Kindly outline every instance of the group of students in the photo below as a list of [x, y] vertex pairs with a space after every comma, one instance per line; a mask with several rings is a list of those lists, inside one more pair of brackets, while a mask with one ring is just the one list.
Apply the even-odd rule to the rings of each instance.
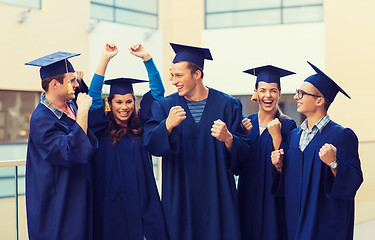
[[[171, 68], [171, 82], [178, 92], [165, 97], [161, 77], [148, 51], [140, 44], [131, 45], [129, 52], [142, 59], [148, 74], [150, 90], [143, 97], [138, 111], [132, 84], [148, 81], [123, 77], [104, 81], [107, 65], [118, 52], [116, 44], [106, 44], [87, 93], [82, 93], [84, 86], [68, 59], [78, 54], [58, 52], [27, 63], [39, 67], [44, 92], [31, 118], [26, 167], [26, 201], [29, 239], [123, 239], [136, 240], [169, 239], [173, 240], [308, 239], [353, 239], [354, 197], [363, 180], [358, 153], [358, 140], [352, 129], [344, 128], [330, 120], [327, 110], [339, 91], [349, 97], [336, 83], [318, 68], [309, 63], [316, 73], [305, 80], [296, 92], [297, 111], [307, 117], [298, 129], [295, 122], [277, 108], [281, 92], [280, 78], [295, 73], [269, 65], [243, 71], [257, 77], [252, 100], [259, 102], [259, 112], [243, 117], [241, 101], [217, 90], [205, 86], [203, 82], [204, 60], [213, 60], [209, 49], [171, 43], [175, 55]], [[162, 192], [160, 200], [152, 169], [151, 155], [162, 156]], [[109, 97], [102, 103], [102, 84], [110, 85]], [[239, 175], [238, 189], [233, 175]]]

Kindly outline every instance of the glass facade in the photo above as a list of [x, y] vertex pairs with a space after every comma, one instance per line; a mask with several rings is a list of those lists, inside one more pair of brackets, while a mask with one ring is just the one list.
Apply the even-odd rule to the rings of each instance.
[[0, 225], [1, 239], [27, 239], [26, 217], [25, 198], [25, 168], [24, 166], [16, 167], [18, 166], [10, 167], [0, 167], [0, 209], [1, 213], [0, 220]]
[[[0, 199], [5, 198], [14, 198], [16, 194], [15, 191], [16, 187], [17, 188], [18, 192], [19, 197], [20, 196], [25, 194], [25, 166], [21, 166], [17, 167], [6, 167], [0, 168]], [[17, 175], [16, 177], [15, 171], [17, 171]], [[16, 178], [17, 180], [17, 187], [16, 184]]]
[[323, 21], [323, 0], [205, 0], [205, 25], [206, 29], [219, 28], [225, 28], [251, 26], [269, 25], [308, 22], [316, 22]]
[[0, 3], [10, 4], [11, 5], [15, 5], [19, 6], [32, 8], [39, 9], [41, 8], [41, 0], [0, 0]]
[[29, 130], [30, 120], [32, 113], [39, 102], [40, 98], [40, 92], [29, 92], [6, 90], [0, 90], [0, 143], [19, 142], [26, 142], [28, 138]]
[[140, 0], [136, 1], [122, 0], [92, 0], [91, 3], [91, 18], [99, 20], [107, 21], [149, 28], [156, 29], [158, 28], [158, 0]]

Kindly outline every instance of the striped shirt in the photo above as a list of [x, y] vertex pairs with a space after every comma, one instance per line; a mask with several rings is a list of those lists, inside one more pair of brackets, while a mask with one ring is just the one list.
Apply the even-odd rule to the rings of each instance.
[[318, 132], [321, 133], [325, 126], [330, 122], [330, 118], [328, 114], [327, 114], [319, 120], [312, 128], [310, 132], [308, 129], [307, 122], [307, 118], [301, 125], [298, 133], [301, 133], [301, 135], [299, 143], [299, 147], [301, 151], [304, 151], [307, 146], [313, 138]]
[[64, 112], [68, 117], [69, 117], [75, 120], [76, 119], [75, 114], [74, 112], [70, 106], [70, 102], [71, 101], [67, 102], [68, 109], [67, 107], [68, 111], [69, 112], [66, 112], [54, 106], [45, 96], [45, 92], [44, 91], [41, 95], [41, 98], [40, 103], [47, 107], [47, 108], [51, 110], [58, 119], [62, 119], [61, 118]]
[[186, 100], [190, 111], [196, 123], [199, 123], [200, 120], [204, 110], [207, 100], [207, 98], [201, 101], [190, 101]]

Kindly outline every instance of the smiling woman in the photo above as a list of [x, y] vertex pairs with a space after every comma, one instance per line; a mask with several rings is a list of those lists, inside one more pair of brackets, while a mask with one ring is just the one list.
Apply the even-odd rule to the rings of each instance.
[[[130, 79], [122, 78], [104, 81], [105, 83], [111, 85], [111, 90], [110, 94], [108, 98], [108, 102], [111, 110], [107, 112], [107, 116], [109, 120], [109, 127], [111, 136], [114, 142], [115, 143], [121, 140], [122, 137], [129, 133], [139, 136], [143, 134], [143, 129], [141, 126], [141, 121], [137, 113], [137, 110], [135, 106], [135, 96], [132, 92], [133, 91], [131, 86], [132, 82], [134, 83], [138, 82], [142, 82], [143, 80]], [[114, 94], [122, 92], [127, 94]], [[131, 92], [125, 93], [130, 90]]]
[[133, 113], [134, 112], [135, 102], [135, 97], [133, 94], [129, 94], [121, 95], [116, 94], [109, 100], [111, 108], [112, 108], [112, 112], [117, 123], [117, 124], [122, 125], [126, 127], [129, 119]]
[[[259, 111], [249, 116], [246, 116], [242, 122], [245, 129], [251, 142], [251, 151], [248, 157], [248, 161], [237, 169], [237, 173], [239, 176], [238, 193], [240, 206], [241, 226], [242, 234], [244, 239], [286, 239], [285, 226], [285, 213], [283, 210], [283, 199], [275, 197], [270, 192], [273, 176], [277, 174], [278, 169], [273, 166], [269, 158], [273, 150], [286, 146], [286, 139], [290, 131], [296, 127], [296, 122], [282, 113], [278, 106], [281, 95], [280, 78], [295, 73], [269, 65], [261, 67], [250, 69], [243, 72], [257, 76], [253, 99], [252, 100], [258, 102]], [[275, 231], [267, 231], [268, 228], [275, 229]]]
[[105, 113], [101, 98], [101, 92], [106, 68], [109, 62], [118, 52], [116, 44], [106, 44], [100, 62], [89, 89], [89, 94], [94, 98], [89, 118], [89, 127], [95, 134], [99, 141], [99, 147], [93, 160], [94, 194], [94, 234], [97, 239], [144, 239], [168, 239], [162, 208], [152, 169], [150, 156], [143, 146], [143, 124], [149, 117], [151, 113], [151, 105], [155, 99], [160, 99], [164, 93], [164, 88], [161, 81], [160, 75], [148, 53], [141, 44], [131, 45], [130, 52], [134, 55], [143, 59], [149, 75], [151, 90], [143, 96], [139, 112], [135, 106], [135, 97], [132, 84], [148, 81], [128, 78], [117, 78], [104, 81], [104, 83], [110, 85], [107, 113]]

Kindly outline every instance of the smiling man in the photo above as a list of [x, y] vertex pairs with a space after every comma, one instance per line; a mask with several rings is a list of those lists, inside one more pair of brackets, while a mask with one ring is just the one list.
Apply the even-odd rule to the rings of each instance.
[[97, 139], [87, 128], [88, 111], [92, 102], [91, 97], [85, 94], [78, 94], [76, 104], [72, 101], [75, 97], [74, 91], [78, 84], [73, 66], [67, 59], [79, 55], [62, 52], [57, 52], [27, 63], [27, 65], [40, 66], [40, 75], [44, 92], [38, 105], [32, 115], [30, 122], [30, 132], [28, 144], [26, 167], [26, 202], [29, 240], [72, 239], [92, 239], [92, 223], [90, 166], [89, 160], [97, 146]]
[[240, 101], [226, 94], [211, 88], [206, 87], [203, 83], [204, 59], [213, 60], [209, 49], [182, 45], [170, 43], [176, 54], [171, 68], [172, 84], [176, 87], [177, 92], [154, 103], [152, 110], [152, 119], [147, 122], [145, 128], [144, 140], [146, 147], [152, 155], [163, 156], [162, 201], [169, 232], [172, 240], [230, 239], [235, 240], [240, 239], [240, 232], [238, 202], [231, 163], [245, 157], [248, 150], [248, 145], [245, 141], [241, 124], [242, 116], [242, 107]]
[[309, 77], [302, 83], [294, 98], [297, 102], [297, 111], [306, 116], [306, 120], [302, 123], [300, 127], [292, 131], [285, 161], [283, 162], [284, 149], [273, 151], [271, 156], [273, 164], [278, 167], [283, 164], [281, 178], [275, 177], [275, 186], [279, 187], [278, 192], [285, 195], [286, 213], [286, 219], [288, 239], [323, 239], [338, 240], [353, 239], [354, 213], [354, 197], [363, 180], [358, 151], [358, 140], [354, 132], [350, 128], [345, 128], [330, 120], [327, 110], [339, 91], [349, 97], [335, 82], [315, 66], [309, 63], [317, 73]]

